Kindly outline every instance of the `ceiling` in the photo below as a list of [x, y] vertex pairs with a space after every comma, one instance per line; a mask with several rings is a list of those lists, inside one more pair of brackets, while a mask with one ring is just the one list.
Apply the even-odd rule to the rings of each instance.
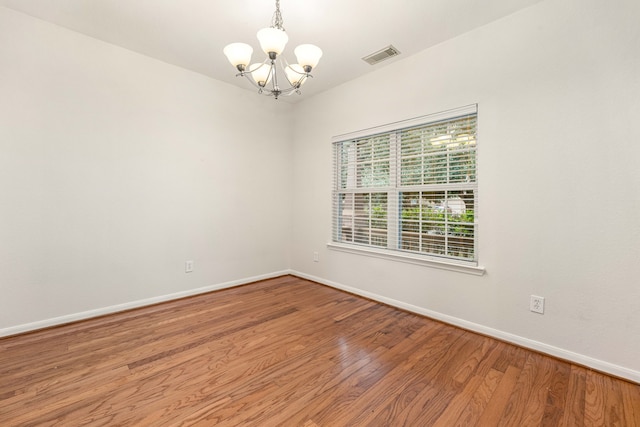
[[[293, 96], [283, 99], [293, 102], [336, 86], [539, 2], [542, 0], [280, 0], [282, 16], [289, 41], [284, 53], [289, 62], [294, 62], [293, 48], [299, 44], [310, 43], [318, 45], [323, 51], [323, 57], [313, 73], [314, 78], [303, 87], [303, 97]], [[87, 35], [249, 90], [256, 90], [244, 79], [235, 77], [235, 71], [221, 51], [230, 42], [243, 42], [254, 46], [253, 62], [260, 62], [264, 59], [255, 35], [260, 28], [269, 26], [275, 7], [275, 0], [0, 0], [0, 5], [13, 9]], [[400, 51], [400, 55], [372, 66], [360, 59], [391, 44]]]

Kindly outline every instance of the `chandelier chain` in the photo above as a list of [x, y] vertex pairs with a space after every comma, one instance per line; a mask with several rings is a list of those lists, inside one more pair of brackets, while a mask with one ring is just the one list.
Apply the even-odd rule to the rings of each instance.
[[283, 26], [283, 20], [280, 9], [280, 0], [276, 0], [276, 9], [275, 11], [272, 19], [272, 23], [271, 27], [274, 28], [284, 31], [285, 31], [284, 27]]

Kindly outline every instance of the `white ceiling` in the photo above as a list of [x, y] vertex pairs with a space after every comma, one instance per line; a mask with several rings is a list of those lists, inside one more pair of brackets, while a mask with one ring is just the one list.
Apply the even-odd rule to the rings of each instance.
[[[289, 43], [284, 53], [289, 62], [294, 62], [293, 47], [303, 43], [312, 43], [322, 48], [324, 55], [313, 73], [314, 78], [303, 87], [303, 97], [326, 90], [529, 6], [542, 0], [280, 0], [284, 26], [289, 36]], [[235, 71], [221, 51], [226, 44], [238, 41], [254, 46], [254, 62], [264, 60], [254, 33], [261, 28], [269, 26], [275, 7], [275, 0], [0, 0], [0, 5], [22, 12], [84, 34], [249, 90], [256, 90], [244, 79], [235, 77]], [[360, 58], [390, 45], [394, 45], [402, 55], [371, 66]], [[286, 99], [294, 102], [302, 98], [295, 95]]]

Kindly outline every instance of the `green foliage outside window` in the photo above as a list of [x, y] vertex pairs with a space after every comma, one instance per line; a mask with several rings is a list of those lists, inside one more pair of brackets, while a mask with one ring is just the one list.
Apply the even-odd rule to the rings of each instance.
[[[422, 209], [418, 206], [404, 209], [403, 208], [401, 216], [403, 224], [422, 222], [422, 231], [430, 234], [445, 235], [445, 225], [448, 225], [449, 235], [465, 237], [474, 237], [474, 214], [473, 210], [467, 210], [463, 213], [459, 215], [446, 212], [444, 209], [440, 209], [427, 207]], [[408, 232], [414, 230], [404, 230]]]

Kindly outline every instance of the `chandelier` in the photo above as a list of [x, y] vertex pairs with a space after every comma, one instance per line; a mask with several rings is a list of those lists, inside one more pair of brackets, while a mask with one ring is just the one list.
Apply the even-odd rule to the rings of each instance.
[[[261, 47], [268, 57], [261, 63], [250, 63], [253, 49], [250, 45], [243, 43], [231, 43], [224, 48], [224, 53], [230, 62], [239, 72], [236, 77], [241, 76], [245, 77], [258, 89], [258, 93], [278, 98], [280, 96], [288, 96], [294, 93], [300, 94], [300, 88], [311, 75], [311, 71], [317, 64], [322, 54], [322, 50], [317, 46], [310, 44], [299, 45], [294, 51], [298, 64], [290, 64], [280, 56], [288, 41], [288, 37], [283, 26], [283, 21], [280, 9], [280, 1], [276, 0], [276, 7], [270, 27], [261, 29], [256, 34]], [[286, 88], [280, 85], [287, 84]]]

